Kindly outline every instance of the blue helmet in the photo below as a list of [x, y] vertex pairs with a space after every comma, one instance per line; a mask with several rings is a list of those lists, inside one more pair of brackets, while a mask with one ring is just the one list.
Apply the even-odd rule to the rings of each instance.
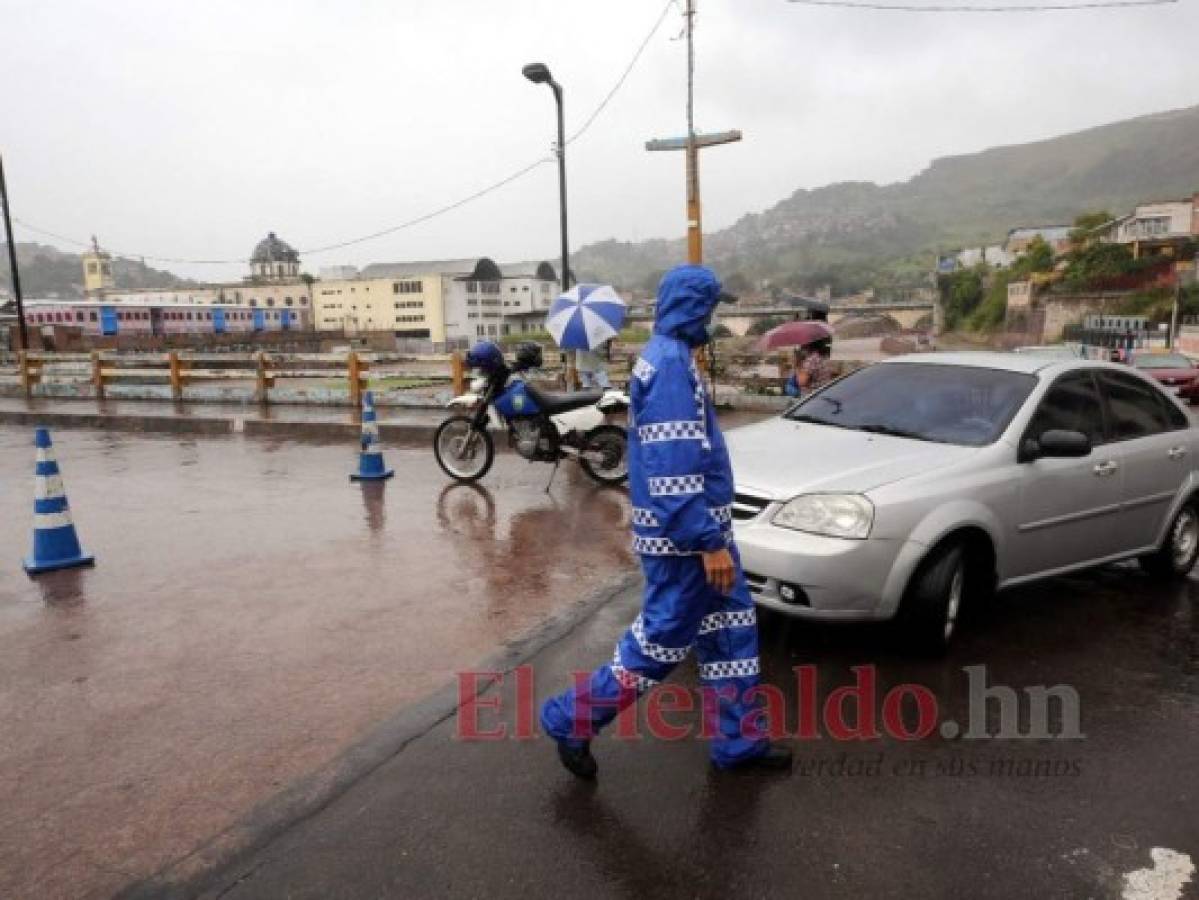
[[503, 354], [499, 347], [492, 341], [483, 341], [474, 345], [467, 354], [465, 360], [467, 368], [478, 369], [489, 375], [496, 373], [505, 367], [505, 362]]

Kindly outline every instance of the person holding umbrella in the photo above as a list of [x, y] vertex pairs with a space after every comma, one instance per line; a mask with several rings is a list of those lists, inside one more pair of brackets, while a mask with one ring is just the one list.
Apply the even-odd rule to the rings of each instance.
[[829, 369], [828, 360], [831, 355], [831, 339], [823, 339], [796, 349], [794, 353], [793, 370], [784, 391], [790, 396], [798, 397], [805, 393], [809, 393], [829, 381]]
[[575, 369], [578, 374], [581, 387], [585, 389], [593, 388], [606, 389], [610, 387], [610, 382], [607, 370], [607, 358], [610, 346], [610, 341], [605, 341], [600, 347], [594, 350], [584, 350], [580, 349], [575, 351]]
[[792, 373], [784, 386], [785, 394], [796, 397], [821, 385], [828, 380], [828, 359], [831, 354], [832, 330], [824, 321], [807, 320], [787, 322], [768, 331], [758, 343], [758, 349], [763, 352], [786, 348], [794, 348]]
[[575, 351], [575, 367], [583, 388], [608, 388], [609, 382], [605, 361], [601, 356], [601, 350], [619, 334], [627, 309], [625, 303], [610, 285], [578, 284], [557, 298], [547, 314], [546, 329], [564, 351]]
[[633, 548], [639, 555], [646, 582], [642, 611], [618, 644], [611, 660], [543, 704], [540, 719], [544, 731], [556, 741], [560, 763], [578, 778], [593, 779], [599, 770], [590, 748], [592, 738], [643, 693], [662, 681], [694, 648], [702, 686], [706, 734], [712, 734], [711, 759], [717, 769], [790, 771], [791, 752], [768, 741], [752, 700], [759, 680], [758, 640], [755, 607], [742, 572], [732, 532], [733, 472], [714, 409], [693, 355], [711, 340], [711, 322], [718, 302], [733, 301], [710, 268], [685, 264], [666, 273], [658, 288], [654, 332], [633, 369], [630, 385], [629, 483], [633, 528]]

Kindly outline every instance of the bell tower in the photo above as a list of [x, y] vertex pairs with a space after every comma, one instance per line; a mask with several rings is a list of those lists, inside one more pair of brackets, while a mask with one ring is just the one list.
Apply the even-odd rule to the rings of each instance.
[[112, 262], [111, 255], [100, 249], [97, 238], [92, 235], [92, 248], [81, 255], [83, 268], [85, 296], [95, 296], [100, 294], [104, 291], [115, 287], [115, 283], [112, 270]]

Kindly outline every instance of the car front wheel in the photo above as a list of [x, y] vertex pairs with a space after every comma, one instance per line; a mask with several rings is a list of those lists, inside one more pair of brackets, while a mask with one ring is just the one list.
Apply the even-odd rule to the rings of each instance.
[[1139, 561], [1143, 569], [1151, 576], [1166, 579], [1185, 577], [1194, 567], [1199, 556], [1199, 509], [1194, 500], [1188, 500], [1176, 515], [1169, 528], [1162, 546], [1154, 553], [1141, 557]]
[[937, 549], [921, 565], [909, 585], [900, 607], [898, 620], [905, 646], [927, 655], [940, 655], [946, 651], [957, 631], [968, 582], [966, 556], [961, 543], [951, 543]]

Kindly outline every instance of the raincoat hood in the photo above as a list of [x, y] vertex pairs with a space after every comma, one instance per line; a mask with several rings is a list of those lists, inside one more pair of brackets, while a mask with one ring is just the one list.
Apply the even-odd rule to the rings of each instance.
[[693, 348], [708, 343], [709, 338], [706, 326], [720, 298], [722, 285], [712, 270], [702, 265], [681, 265], [667, 272], [659, 284], [656, 303], [654, 332], [681, 340]]

